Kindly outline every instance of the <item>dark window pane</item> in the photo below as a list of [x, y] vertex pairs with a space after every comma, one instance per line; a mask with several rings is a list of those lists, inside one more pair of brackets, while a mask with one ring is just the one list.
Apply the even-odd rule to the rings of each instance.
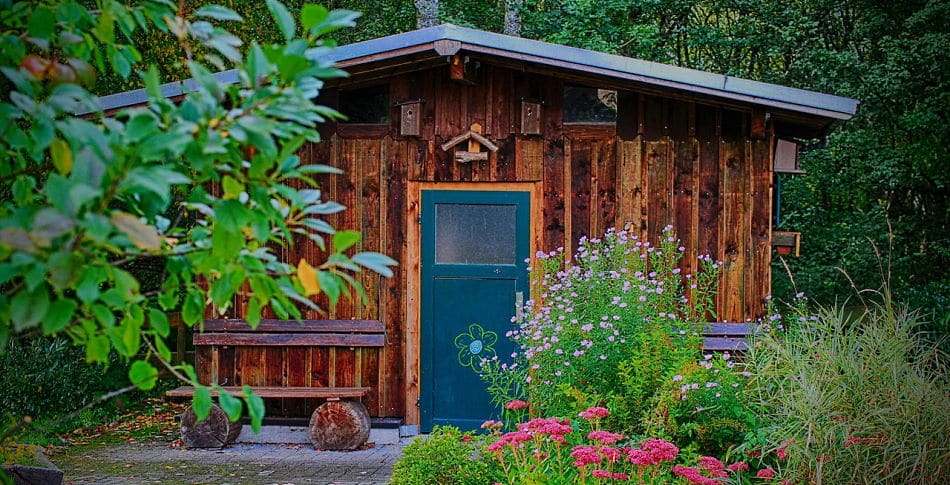
[[489, 264], [516, 264], [516, 205], [466, 204], [435, 204], [436, 263]]
[[563, 122], [568, 123], [612, 123], [616, 121], [617, 107], [617, 92], [613, 90], [602, 89], [580, 86], [573, 86], [569, 85], [564, 87], [564, 105]]
[[345, 123], [387, 124], [389, 120], [390, 105], [389, 100], [389, 89], [388, 84], [340, 92], [340, 106], [339, 111], [348, 117]]

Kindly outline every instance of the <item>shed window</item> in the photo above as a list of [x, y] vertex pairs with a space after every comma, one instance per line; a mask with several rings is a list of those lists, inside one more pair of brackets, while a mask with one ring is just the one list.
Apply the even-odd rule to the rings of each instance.
[[563, 119], [564, 123], [615, 123], [617, 116], [617, 91], [583, 86], [565, 85], [563, 104], [564, 108]]
[[389, 122], [390, 105], [389, 100], [389, 85], [379, 85], [370, 87], [351, 90], [341, 91], [339, 97], [339, 111], [347, 117], [346, 123], [375, 124], [385, 124]]

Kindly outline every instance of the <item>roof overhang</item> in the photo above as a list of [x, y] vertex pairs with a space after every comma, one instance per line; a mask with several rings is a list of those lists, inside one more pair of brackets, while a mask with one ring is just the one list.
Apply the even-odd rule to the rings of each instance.
[[[445, 58], [461, 53], [522, 70], [563, 74], [565, 79], [577, 81], [590, 80], [622, 88], [627, 87], [732, 106], [743, 106], [774, 111], [777, 121], [793, 126], [806, 127], [802, 132], [803, 136], [827, 129], [834, 122], [849, 119], [856, 113], [859, 101], [854, 99], [642, 60], [451, 25], [443, 24], [437, 26], [341, 46], [331, 51], [327, 57], [349, 72], [353, 81], [370, 80], [404, 72], [423, 70], [445, 63]], [[100, 97], [102, 108], [107, 111], [145, 102], [147, 98], [144, 89]], [[192, 89], [191, 80], [162, 85], [163, 93], [170, 97], [184, 95]], [[222, 82], [236, 82], [238, 78], [235, 70], [216, 74]], [[349, 82], [336, 79], [333, 84]]]
[[642, 60], [461, 27], [449, 24], [442, 25], [342, 46], [333, 51], [328, 57], [356, 76], [373, 72], [391, 72], [395, 69], [419, 67], [434, 57], [443, 57], [461, 53], [475, 53], [499, 59], [544, 66], [578, 73], [584, 76], [614, 79], [663, 90], [673, 90], [686, 94], [720, 99], [729, 102], [773, 108], [803, 115], [824, 118], [828, 121], [850, 119], [856, 112], [859, 101], [854, 99]]

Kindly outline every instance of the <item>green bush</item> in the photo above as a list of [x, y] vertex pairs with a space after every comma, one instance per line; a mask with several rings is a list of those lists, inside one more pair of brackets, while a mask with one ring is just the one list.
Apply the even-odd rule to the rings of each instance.
[[482, 458], [471, 433], [463, 433], [456, 428], [447, 426], [435, 426], [429, 437], [422, 437], [405, 447], [401, 457], [394, 466], [390, 485], [481, 485], [493, 482], [494, 473], [487, 459]]
[[86, 363], [84, 349], [71, 344], [67, 339], [38, 337], [27, 340], [14, 340], [0, 356], [0, 409], [0, 415], [12, 415], [18, 418], [27, 415], [39, 419], [51, 417], [78, 409], [89, 402], [100, 394], [128, 385], [125, 368], [114, 363], [108, 367]]
[[947, 355], [917, 332], [920, 323], [914, 313], [896, 309], [887, 303], [859, 312], [842, 307], [821, 309], [815, 317], [809, 317], [802, 311], [784, 321], [786, 332], [775, 329], [759, 338], [747, 356], [754, 373], [751, 395], [760, 406], [770, 447], [783, 459], [781, 474], [798, 483], [869, 483], [900, 484], [924, 484], [947, 483], [950, 478], [950, 448], [946, 445], [950, 430], [950, 381], [947, 376]]
[[[700, 256], [698, 274], [681, 273], [682, 246], [669, 226], [656, 246], [622, 231], [608, 230], [602, 238], [581, 238], [576, 255], [569, 259], [561, 252], [539, 253], [532, 278], [538, 300], [526, 303], [524, 323], [509, 335], [521, 350], [512, 364], [484, 361], [481, 372], [496, 405], [518, 398], [529, 402], [532, 416], [573, 417], [590, 406], [603, 406], [612, 410], [604, 425], [632, 437], [669, 438], [688, 452], [714, 454], [740, 443], [755, 420], [738, 398], [746, 380], [729, 356], [702, 356], [700, 330], [714, 315], [714, 298], [720, 264], [707, 256]], [[506, 406], [508, 426], [517, 418]]]

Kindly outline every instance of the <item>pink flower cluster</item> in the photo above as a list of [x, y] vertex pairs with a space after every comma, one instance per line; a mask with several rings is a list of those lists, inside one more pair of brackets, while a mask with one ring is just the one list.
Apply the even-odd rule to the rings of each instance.
[[534, 435], [547, 436], [552, 440], [561, 443], [566, 442], [565, 435], [570, 433], [574, 430], [570, 425], [570, 421], [565, 419], [561, 420], [554, 418], [535, 418], [527, 422], [518, 424], [517, 427], [520, 432], [526, 432]]
[[528, 408], [529, 404], [523, 400], [515, 399], [505, 404], [505, 408], [509, 410], [518, 410]]
[[607, 445], [613, 444], [622, 439], [624, 437], [620, 434], [614, 433], [607, 431], [602, 431], [599, 430], [590, 432], [587, 436], [590, 439], [595, 440]]
[[579, 412], [579, 417], [589, 420], [606, 417], [610, 414], [608, 409], [601, 407], [593, 406], [595, 407], [590, 407], [586, 410], [580, 413]]
[[513, 431], [505, 434], [499, 437], [498, 441], [495, 442], [488, 446], [488, 451], [499, 451], [506, 446], [510, 446], [513, 448], [521, 447], [521, 444], [532, 440], [533, 436], [529, 432], [523, 431]]

